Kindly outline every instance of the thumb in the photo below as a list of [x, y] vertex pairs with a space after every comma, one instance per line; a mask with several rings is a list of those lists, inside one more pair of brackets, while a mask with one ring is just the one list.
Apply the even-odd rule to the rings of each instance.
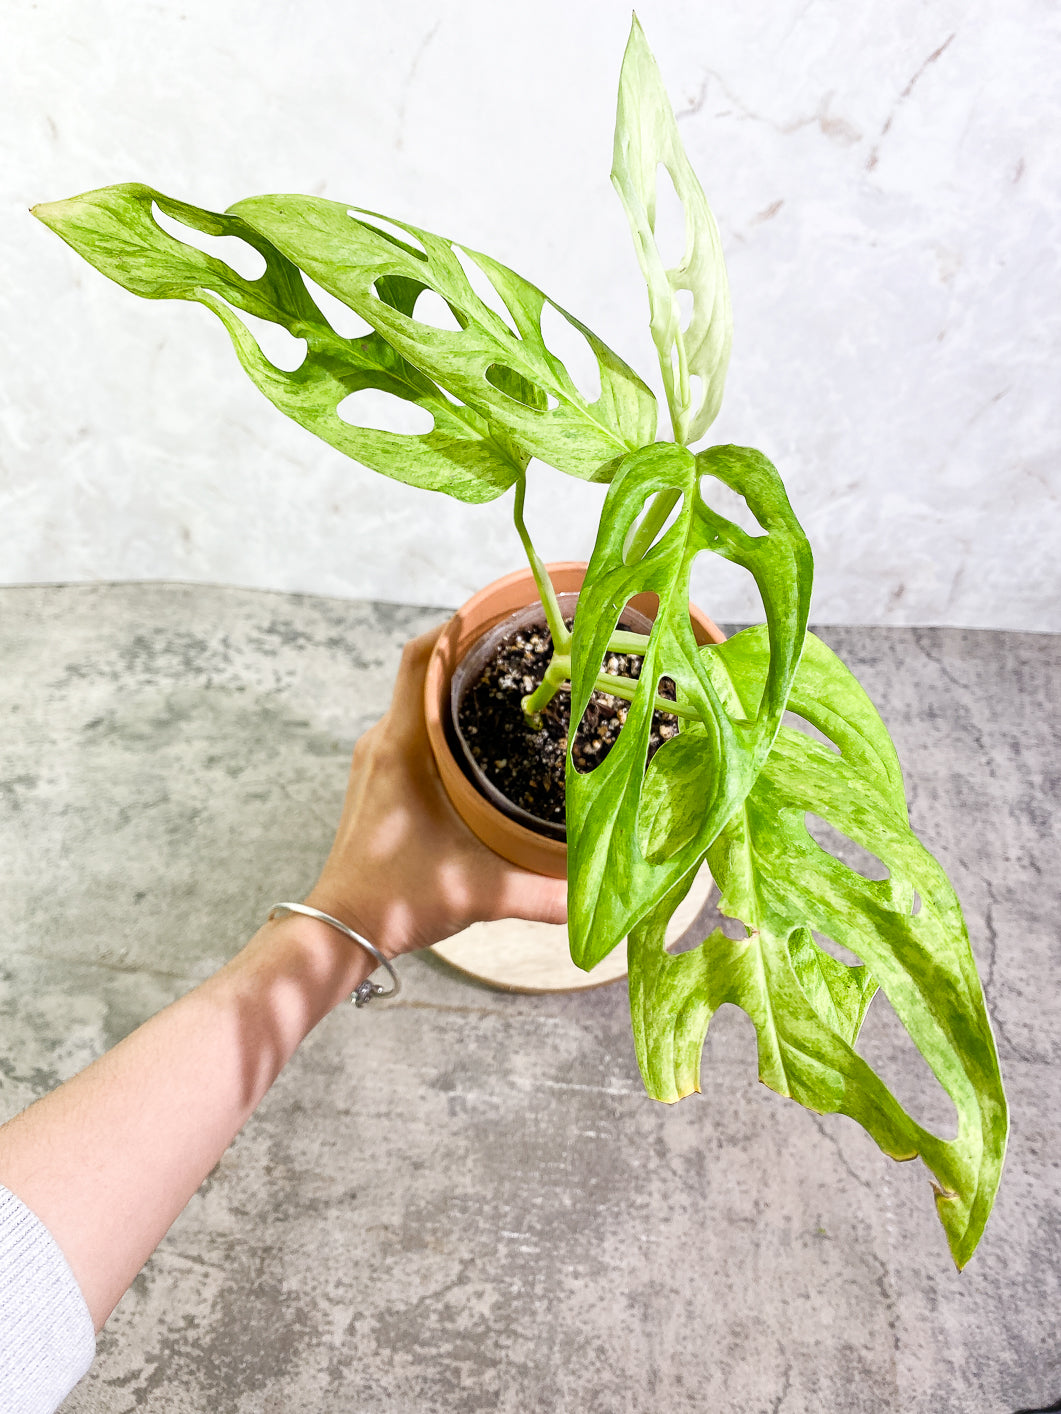
[[495, 916], [499, 918], [512, 917], [553, 924], [563, 924], [567, 918], [567, 881], [512, 867], [506, 872], [498, 896]]

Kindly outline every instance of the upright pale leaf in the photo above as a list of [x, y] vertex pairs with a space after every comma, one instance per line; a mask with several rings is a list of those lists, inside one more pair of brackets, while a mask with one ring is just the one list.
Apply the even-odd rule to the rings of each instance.
[[[716, 222], [684, 149], [658, 68], [635, 16], [622, 66], [615, 134], [612, 178], [630, 222], [637, 254], [648, 288], [651, 332], [658, 354], [676, 440], [685, 445], [702, 437], [719, 412], [729, 358], [732, 323], [727, 276]], [[657, 240], [659, 180], [670, 177], [685, 215], [685, 253], [675, 268], [665, 268]], [[692, 315], [685, 329], [677, 292], [686, 291], [692, 296]], [[690, 381], [693, 375], [702, 381], [698, 392]]]
[[[775, 468], [759, 451], [718, 446], [696, 456], [673, 444], [654, 444], [630, 456], [620, 466], [610, 486], [576, 615], [572, 652], [572, 725], [582, 719], [609, 639], [629, 599], [648, 591], [659, 596], [659, 607], [625, 724], [607, 758], [589, 774], [578, 773], [569, 754], [567, 773], [567, 836], [569, 852], [569, 927], [573, 958], [579, 966], [592, 967], [648, 912], [702, 861], [705, 852], [748, 793], [776, 735], [802, 648], [811, 590], [813, 560]], [[769, 668], [757, 702], [741, 702], [713, 658], [716, 650], [697, 648], [689, 615], [690, 573], [695, 557], [706, 550], [745, 567], [753, 575], [764, 604], [769, 633]], [[680, 497], [676, 520], [648, 552], [628, 565], [623, 553], [631, 529], [649, 499], [660, 492]], [[662, 675], [675, 682], [680, 703], [693, 715], [645, 768], [656, 687]], [[755, 537], [711, 508], [700, 489], [702, 479], [716, 478], [743, 496], [764, 532]]]
[[[708, 852], [708, 862], [721, 891], [720, 910], [744, 923], [749, 936], [735, 941], [716, 931], [698, 948], [674, 956], [666, 953], [663, 932], [675, 899], [667, 899], [630, 936], [631, 1011], [639, 1060], [649, 1093], [669, 1102], [700, 1087], [700, 1056], [705, 1032], [717, 1007], [728, 1001], [747, 1011], [758, 1032], [759, 1074], [764, 1083], [816, 1111], [845, 1113], [862, 1125], [886, 1153], [899, 1160], [921, 1156], [936, 1178], [937, 1208], [957, 1265], [971, 1257], [991, 1210], [1006, 1149], [1007, 1110], [992, 1033], [959, 905], [942, 870], [909, 829], [895, 754], [883, 725], [857, 682], [822, 642], [809, 634], [788, 705], [836, 742], [840, 754], [799, 731], [783, 727], [748, 796]], [[878, 983], [922, 1055], [955, 1104], [958, 1120], [956, 1137], [942, 1140], [909, 1115], [855, 1049], [859, 1027]], [[770, 652], [761, 627], [739, 634], [715, 652], [748, 708], [766, 680]], [[816, 843], [806, 828], [807, 813], [819, 816], [886, 865], [889, 877], [869, 880]], [[832, 939], [862, 960], [860, 967], [843, 964], [819, 947], [812, 932]]]

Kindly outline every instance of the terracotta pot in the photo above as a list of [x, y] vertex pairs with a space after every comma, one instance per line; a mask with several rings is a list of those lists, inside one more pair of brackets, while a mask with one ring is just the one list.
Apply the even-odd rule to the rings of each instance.
[[[509, 574], [478, 592], [461, 607], [441, 632], [428, 665], [425, 686], [425, 712], [429, 741], [446, 791], [465, 824], [494, 852], [522, 867], [553, 877], [567, 877], [567, 844], [534, 831], [501, 813], [470, 781], [451, 748], [447, 726], [450, 714], [450, 686], [453, 670], [480, 637], [504, 619], [537, 599], [537, 590], [529, 567]], [[564, 562], [546, 566], [557, 593], [577, 592], [581, 587], [587, 566], [583, 562]], [[698, 644], [724, 642], [724, 636], [713, 621], [693, 606], [690, 615]], [[655, 612], [655, 595], [637, 595], [630, 604], [651, 620]]]

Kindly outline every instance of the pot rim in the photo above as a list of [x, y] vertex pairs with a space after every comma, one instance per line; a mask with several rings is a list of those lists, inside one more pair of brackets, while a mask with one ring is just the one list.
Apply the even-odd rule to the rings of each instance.
[[[429, 659], [424, 688], [424, 707], [428, 739], [446, 794], [464, 822], [487, 847], [518, 866], [554, 877], [566, 877], [567, 841], [550, 838], [508, 817], [492, 804], [467, 777], [453, 752], [444, 726], [452, 671], [479, 638], [507, 617], [512, 609], [524, 607], [539, 596], [530, 567], [515, 570], [480, 589], [445, 623]], [[558, 593], [579, 592], [587, 567], [585, 560], [548, 563], [545, 568]], [[689, 611], [700, 643], [723, 643], [724, 637], [717, 625], [693, 605]]]
[[[527, 605], [512, 612], [482, 633], [470, 646], [451, 672], [447, 706], [447, 726], [459, 748], [465, 771], [482, 794], [507, 817], [548, 838], [567, 842], [564, 823], [555, 824], [516, 804], [493, 783], [475, 757], [460, 725], [460, 708], [468, 691], [475, 685], [476, 677], [491, 661], [494, 653], [512, 634], [532, 626], [548, 627], [544, 609], [536, 595]], [[619, 622], [639, 633], [649, 631], [652, 626], [651, 620], [639, 611], [626, 608]], [[577, 612], [578, 592], [565, 591], [556, 596], [564, 618]]]

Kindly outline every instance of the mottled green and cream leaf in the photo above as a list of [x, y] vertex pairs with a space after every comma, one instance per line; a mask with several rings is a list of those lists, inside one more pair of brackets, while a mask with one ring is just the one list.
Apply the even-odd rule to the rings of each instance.
[[[569, 929], [574, 960], [586, 969], [595, 965], [651, 910], [701, 863], [705, 853], [751, 788], [780, 726], [806, 630], [813, 569], [809, 547], [774, 466], [758, 450], [719, 446], [696, 455], [674, 444], [657, 443], [622, 461], [609, 489], [581, 596], [572, 645], [571, 723], [578, 723], [586, 709], [604, 651], [626, 604], [639, 593], [657, 594], [659, 606], [623, 731], [604, 761], [588, 775], [578, 773], [569, 752], [567, 772], [567, 832], [569, 855]], [[695, 559], [708, 551], [745, 568], [753, 577], [766, 610], [769, 666], [755, 700], [740, 699], [720, 658], [721, 648], [698, 648], [689, 617], [690, 575]], [[687, 712], [679, 736], [664, 744], [645, 771], [656, 686], [663, 675], [672, 681]], [[676, 517], [654, 545], [629, 564], [624, 548], [649, 499], [663, 495], [675, 497]], [[743, 497], [764, 532], [755, 537], [712, 508], [702, 488], [715, 479]]]
[[[687, 445], [703, 436], [719, 412], [730, 353], [732, 321], [727, 275], [716, 221], [685, 151], [660, 73], [635, 15], [623, 61], [619, 89], [612, 176], [632, 230], [636, 252], [648, 289], [651, 334], [657, 350], [676, 442]], [[666, 268], [658, 246], [659, 181], [670, 180], [684, 211], [685, 251], [677, 267]], [[692, 301], [691, 315], [685, 327], [678, 294], [687, 291]]]
[[[714, 1012], [727, 1001], [749, 1014], [758, 1034], [759, 1076], [767, 1086], [816, 1111], [845, 1114], [857, 1121], [893, 1159], [922, 1158], [935, 1177], [938, 1209], [955, 1262], [962, 1267], [977, 1245], [994, 1201], [1006, 1148], [1007, 1110], [994, 1040], [960, 908], [946, 875], [909, 828], [894, 752], [882, 723], [857, 681], [821, 641], [809, 634], [788, 700], [792, 710], [817, 726], [829, 719], [838, 751], [784, 725], [750, 792], [706, 854], [720, 893], [720, 911], [744, 923], [748, 936], [735, 941], [716, 929], [700, 947], [673, 956], [666, 952], [663, 931], [676, 898], [665, 899], [630, 935], [630, 983], [635, 1042], [646, 1085], [656, 1097], [670, 1102], [699, 1088], [703, 1039]], [[933, 1134], [903, 1108], [855, 1047], [862, 1021], [878, 985], [954, 1105], [958, 1123], [952, 1139]], [[747, 700], [754, 700], [766, 679], [770, 654], [762, 627], [736, 635], [715, 654]], [[869, 879], [817, 843], [807, 829], [807, 814], [816, 815], [886, 865], [887, 878]], [[861, 961], [849, 966], [820, 947], [814, 933], [844, 947]]]
[[[260, 232], [236, 215], [215, 213], [174, 200], [142, 184], [125, 184], [34, 207], [34, 214], [105, 275], [141, 298], [194, 300], [208, 307], [225, 325], [242, 366], [259, 390], [280, 410], [332, 446], [374, 470], [401, 481], [470, 502], [489, 502], [512, 484], [528, 460], [504, 433], [473, 409], [448, 398], [435, 383], [375, 331], [357, 340], [339, 337], [313, 301], [297, 268]], [[421, 407], [434, 419], [430, 431], [416, 435], [352, 426], [336, 410], [350, 394], [371, 388]], [[250, 244], [265, 259], [266, 270], [257, 280], [246, 279], [224, 261], [170, 235], [153, 219], [153, 205], [175, 220], [206, 235], [235, 237]], [[306, 355], [297, 370], [281, 370], [267, 358], [239, 312], [274, 323], [306, 343]], [[393, 285], [388, 297], [408, 306], [425, 286], [417, 281], [399, 294]]]
[[[521, 276], [487, 256], [405, 222], [390, 222], [409, 237], [408, 243], [371, 225], [378, 215], [321, 198], [301, 196], [263, 196], [240, 201], [231, 209], [320, 285], [357, 312], [402, 355], [436, 383], [506, 433], [526, 452], [571, 475], [589, 481], [608, 481], [617, 461], [655, 436], [656, 399], [635, 373], [584, 325]], [[599, 369], [601, 392], [593, 403], [586, 402], [560, 360], [549, 350], [541, 331], [542, 312], [547, 303], [585, 339]], [[403, 276], [420, 282], [444, 300], [461, 326], [458, 330], [435, 327], [380, 301], [376, 287], [381, 276]], [[512, 327], [476, 294], [458, 254], [458, 249], [486, 275], [511, 315]], [[513, 378], [523, 380], [535, 391], [529, 403], [512, 395]]]
[[[485, 256], [411, 226], [407, 242], [382, 229], [384, 218], [315, 197], [259, 197], [219, 214], [179, 202], [141, 184], [124, 184], [34, 208], [35, 214], [92, 264], [129, 291], [148, 298], [180, 298], [202, 302], [223, 320], [247, 374], [276, 406], [338, 449], [391, 477], [471, 501], [488, 501], [509, 487], [534, 455], [583, 480], [607, 480], [619, 459], [655, 435], [655, 399], [634, 372], [577, 319], [552, 305], [591, 349], [600, 373], [601, 395], [589, 404], [541, 335], [541, 318], [549, 298], [514, 272]], [[433, 419], [431, 430], [415, 436], [351, 426], [336, 410], [346, 397], [367, 387], [420, 405]], [[245, 279], [225, 262], [167, 234], [153, 217], [153, 204], [171, 218], [212, 236], [237, 236], [265, 258], [266, 272], [256, 280]], [[307, 354], [297, 370], [278, 369], [264, 354], [239, 312], [274, 322], [307, 343]], [[337, 335], [309, 295], [300, 271], [363, 317], [374, 333], [351, 341]], [[458, 248], [481, 269], [505, 302], [513, 328], [476, 294], [458, 256]], [[458, 327], [441, 329], [417, 318], [417, 299], [429, 290], [448, 303]]]

